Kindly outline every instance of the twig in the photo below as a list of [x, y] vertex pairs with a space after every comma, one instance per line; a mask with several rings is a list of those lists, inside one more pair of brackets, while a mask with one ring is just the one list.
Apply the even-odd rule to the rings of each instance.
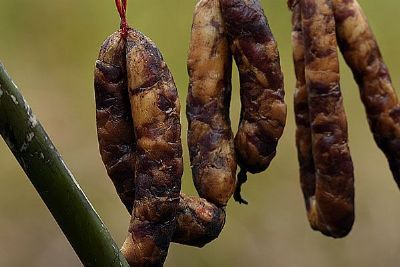
[[20, 93], [17, 87], [0, 63], [0, 133], [54, 217], [82, 262], [86, 266], [129, 266], [103, 223], [65, 164], [43, 128]]

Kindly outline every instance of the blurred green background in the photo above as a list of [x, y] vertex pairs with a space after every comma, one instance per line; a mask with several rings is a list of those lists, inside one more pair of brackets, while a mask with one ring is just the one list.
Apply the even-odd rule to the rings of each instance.
[[[287, 126], [276, 157], [268, 171], [258, 175], [252, 175], [244, 188], [244, 195], [250, 201], [250, 206], [241, 206], [231, 201], [227, 209], [227, 223], [219, 239], [202, 249], [172, 244], [165, 266], [364, 266], [398, 266], [400, 251], [400, 196], [383, 155], [377, 148], [369, 131], [356, 86], [342, 60], [342, 86], [349, 124], [350, 144], [356, 172], [356, 221], [351, 235], [341, 240], [333, 240], [311, 230], [307, 223], [299, 181], [294, 136], [294, 120], [292, 102], [294, 82], [290, 42], [290, 15], [284, 0], [263, 0], [263, 4], [272, 29], [279, 44], [287, 94], [286, 100], [289, 105]], [[130, 219], [119, 200], [101, 162], [97, 147], [93, 85], [93, 67], [102, 41], [118, 27], [119, 22], [113, 1], [43, 0], [0, 0], [0, 59], [16, 82], [109, 229], [119, 245], [124, 241]], [[81, 264], [55, 222], [2, 140], [0, 144], [0, 266], [80, 266]], [[158, 0], [136, 1], [130, 0], [128, 16], [131, 26], [137, 27], [156, 42], [174, 75], [180, 93], [181, 103], [185, 102], [187, 86], [186, 60], [194, 0]], [[394, 84], [399, 86], [400, 58], [400, 30], [397, 26], [400, 1], [360, 0], [380, 43], [386, 62], [391, 70]], [[183, 178], [183, 192], [196, 195], [191, 178], [185, 134], [183, 134], [185, 157], [185, 174]], [[235, 71], [234, 92], [231, 114], [234, 128], [236, 131], [239, 111], [237, 75]], [[185, 133], [188, 125], [182, 109], [182, 125]]]

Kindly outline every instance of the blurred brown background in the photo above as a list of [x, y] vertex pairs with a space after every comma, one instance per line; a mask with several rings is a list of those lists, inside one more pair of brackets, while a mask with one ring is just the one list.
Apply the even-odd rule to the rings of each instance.
[[[166, 266], [327, 266], [398, 266], [400, 251], [400, 196], [383, 155], [377, 148], [369, 131], [356, 86], [346, 66], [342, 63], [342, 86], [349, 123], [350, 143], [356, 174], [356, 221], [351, 235], [341, 240], [333, 240], [311, 230], [306, 219], [302, 196], [300, 190], [294, 138], [294, 120], [292, 102], [294, 82], [290, 43], [290, 15], [284, 0], [263, 0], [263, 4], [272, 29], [279, 44], [289, 107], [288, 123], [276, 157], [268, 171], [258, 175], [252, 175], [244, 188], [244, 195], [250, 201], [250, 206], [241, 206], [231, 201], [227, 209], [228, 217], [226, 226], [219, 239], [202, 249], [172, 244]], [[101, 42], [118, 27], [119, 23], [113, 1], [43, 0], [0, 0], [0, 59], [16, 82], [109, 229], [118, 244], [122, 243], [127, 231], [129, 216], [118, 199], [101, 163], [97, 147], [93, 87], [93, 67]], [[80, 266], [81, 264], [55, 222], [6, 146], [2, 139], [0, 145], [0, 266]], [[185, 102], [187, 86], [186, 60], [194, 0], [156, 0], [138, 1], [130, 0], [129, 5], [129, 21], [157, 43], [173, 73], [180, 92], [181, 104]], [[398, 21], [400, 2], [393, 0], [380, 1], [360, 0], [380, 43], [382, 51], [392, 73], [393, 83], [399, 87], [400, 57], [398, 51], [400, 36]], [[185, 173], [183, 180], [183, 192], [196, 195], [191, 178], [186, 141], [184, 133]], [[231, 112], [234, 130], [238, 126], [239, 104], [237, 82], [235, 77], [234, 95]], [[184, 110], [181, 115], [185, 134], [187, 126]]]

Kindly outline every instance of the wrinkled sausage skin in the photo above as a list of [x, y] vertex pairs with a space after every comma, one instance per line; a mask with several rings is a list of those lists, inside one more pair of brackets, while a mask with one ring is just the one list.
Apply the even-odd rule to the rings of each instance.
[[170, 242], [176, 226], [176, 213], [178, 208], [182, 171], [182, 153], [180, 121], [180, 106], [176, 87], [171, 74], [159, 51], [153, 42], [141, 33], [133, 29], [129, 29], [126, 46], [126, 55], [128, 86], [136, 144], [135, 163], [135, 198], [128, 238], [123, 245], [122, 251], [130, 264], [136, 266], [162, 266], [166, 258]]
[[[120, 36], [119, 31], [108, 37], [102, 46], [98, 60], [96, 61], [95, 76], [96, 113], [98, 129], [100, 151], [109, 176], [113, 180], [120, 198], [131, 215], [135, 196], [134, 165], [133, 161], [136, 142], [131, 114], [126, 75], [126, 43]], [[223, 228], [225, 221], [225, 212], [204, 199], [185, 196], [181, 193], [177, 217], [177, 228], [172, 240], [177, 243], [194, 246], [201, 247], [215, 239]]]
[[[301, 10], [299, 5], [291, 6], [289, 3], [289, 7], [293, 8], [292, 23], [292, 36], [293, 60], [295, 68], [296, 82], [296, 87], [294, 97], [294, 106], [296, 127], [296, 144], [300, 169], [300, 182], [305, 202], [308, 218], [312, 213], [312, 208], [315, 204], [315, 189], [316, 185], [314, 161], [313, 157], [312, 148], [311, 126], [310, 119], [308, 99], [308, 95], [305, 76], [304, 47], [303, 35], [301, 21]], [[309, 217], [309, 221], [313, 229], [317, 229], [317, 225], [313, 225], [314, 221]]]
[[371, 131], [378, 146], [384, 153], [388, 160], [392, 173], [397, 184], [400, 188], [400, 105], [394, 88], [393, 87], [388, 69], [383, 60], [378, 44], [365, 16], [360, 6], [356, 0], [333, 0], [333, 4], [338, 42], [340, 48], [346, 62], [351, 69], [355, 79], [359, 87], [362, 101], [365, 107]]
[[199, 247], [202, 247], [217, 238], [221, 232], [224, 226], [226, 216], [225, 209], [217, 207], [217, 206], [203, 199], [196, 197], [188, 197], [181, 193], [181, 200], [179, 204], [177, 218], [176, 218], [178, 226], [175, 231], [173, 241], [177, 243]]
[[305, 73], [309, 104], [312, 138], [312, 148], [316, 175], [315, 204], [311, 211], [311, 220], [316, 220], [312, 225], [318, 225], [320, 232], [333, 237], [342, 237], [350, 233], [354, 220], [354, 183], [353, 166], [348, 145], [347, 124], [339, 82], [339, 68], [334, 20], [333, 15], [332, 4], [330, 0], [301, 0], [301, 11], [305, 50]]
[[200, 196], [219, 206], [225, 206], [232, 195], [235, 187], [236, 166], [237, 166], [234, 149], [233, 134], [230, 125], [229, 110], [231, 94], [231, 67], [232, 61], [227, 40], [225, 34], [225, 28], [223, 23], [220, 9], [219, 0], [200, 0], [196, 6], [194, 13], [189, 53], [188, 58], [189, 90], [187, 101], [187, 116], [189, 124], [188, 141], [194, 184]]
[[[272, 34], [260, 3], [258, 0], [220, 0], [223, 17], [226, 27], [230, 47], [240, 74], [241, 116], [238, 132], [235, 137], [235, 148], [238, 161], [243, 173], [247, 171], [254, 173], [264, 171], [269, 165], [276, 153], [276, 149], [279, 139], [282, 135], [286, 120], [286, 106], [284, 102], [284, 87], [279, 55], [277, 44]], [[240, 193], [240, 184], [246, 181], [245, 175], [239, 175], [238, 189]], [[244, 202], [240, 197], [235, 195], [237, 201]]]
[[102, 159], [106, 167], [109, 176], [113, 182], [122, 201], [128, 210], [132, 210], [133, 206], [134, 196], [133, 164], [134, 138], [130, 107], [127, 86], [125, 50], [125, 40], [120, 36], [120, 32], [116, 32], [107, 38], [101, 48], [95, 69], [96, 119], [97, 123], [99, 147]]
[[220, 0], [231, 48], [240, 74], [241, 98], [242, 105], [241, 120], [238, 132], [235, 138], [235, 143], [240, 164], [244, 166], [249, 172], [259, 172], [266, 169], [275, 155], [277, 143], [282, 134], [286, 119], [286, 106], [284, 102], [284, 94], [283, 75], [281, 69], [278, 49], [261, 6], [258, 0]]

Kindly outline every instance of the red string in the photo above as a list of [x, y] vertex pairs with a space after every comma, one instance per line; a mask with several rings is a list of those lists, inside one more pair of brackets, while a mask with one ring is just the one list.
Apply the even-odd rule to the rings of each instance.
[[121, 36], [125, 39], [128, 33], [128, 26], [126, 17], [127, 5], [127, 0], [115, 0], [116, 5], [118, 12], [120, 16], [121, 21], [120, 26], [121, 32]]
[[126, 14], [127, 6], [127, 0], [122, 0], [122, 3]]

